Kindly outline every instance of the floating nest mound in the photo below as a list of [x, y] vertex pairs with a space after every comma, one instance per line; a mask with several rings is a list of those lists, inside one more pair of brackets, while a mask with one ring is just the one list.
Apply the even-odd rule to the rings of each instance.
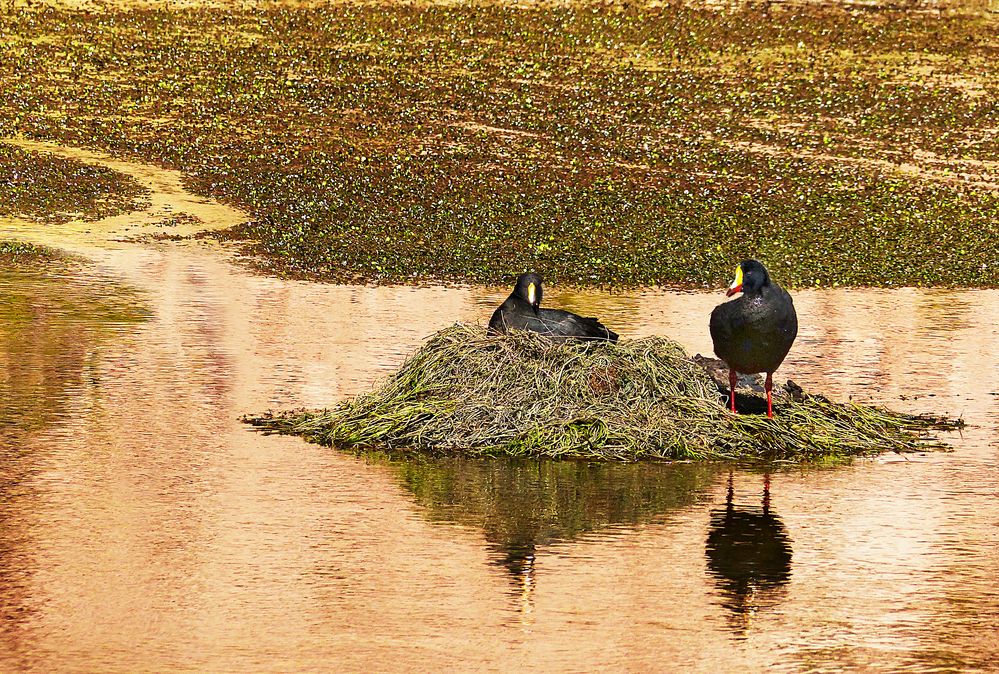
[[[264, 431], [300, 435], [312, 441], [340, 448], [381, 448], [478, 455], [508, 455], [624, 461], [705, 459], [712, 460], [798, 461], [945, 447], [930, 431], [960, 427], [962, 421], [903, 414], [864, 405], [837, 403], [806, 393], [792, 383], [775, 392], [775, 419], [752, 413], [733, 415], [727, 409], [723, 388], [713, 376], [710, 359], [690, 358], [677, 343], [659, 336], [617, 343], [556, 343], [531, 332], [492, 337], [482, 327], [459, 324], [438, 332], [377, 389], [323, 410], [298, 410], [243, 418]], [[737, 403], [740, 411], [765, 410], [765, 401], [751, 386], [739, 389]]]

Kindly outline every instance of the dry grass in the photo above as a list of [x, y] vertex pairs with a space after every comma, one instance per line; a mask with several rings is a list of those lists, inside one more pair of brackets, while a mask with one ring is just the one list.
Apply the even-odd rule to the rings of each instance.
[[537, 456], [622, 461], [707, 459], [712, 460], [799, 461], [944, 447], [929, 431], [960, 426], [962, 422], [906, 415], [868, 406], [834, 403], [822, 397], [781, 390], [775, 400], [776, 419], [754, 414], [730, 415], [715, 381], [675, 343], [659, 336], [613, 344], [554, 344], [532, 333], [490, 337], [481, 327], [458, 324], [435, 335], [378, 388], [326, 410], [298, 410], [243, 419], [265, 431], [301, 435], [314, 442], [341, 448], [383, 448], [478, 455]]

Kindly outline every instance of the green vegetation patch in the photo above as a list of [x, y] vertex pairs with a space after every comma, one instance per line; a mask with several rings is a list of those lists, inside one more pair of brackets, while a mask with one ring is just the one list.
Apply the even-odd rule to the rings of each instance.
[[161, 163], [188, 173], [194, 190], [248, 209], [254, 220], [228, 235], [246, 241], [268, 271], [342, 281], [438, 279], [501, 283], [532, 267], [559, 284], [717, 286], [741, 257], [758, 256], [786, 284], [999, 286], [999, 68], [999, 32], [991, 15], [943, 15], [866, 7], [861, 11], [772, 5], [718, 12], [686, 6], [586, 5], [526, 8], [495, 4], [441, 6], [377, 3], [310, 8], [186, 9], [85, 13], [54, 11], [0, 13], [0, 60], [13, 66], [0, 69], [0, 133], [20, 133]]
[[148, 192], [133, 179], [109, 169], [0, 143], [0, 190], [3, 194], [0, 204], [0, 217], [8, 216], [25, 217], [49, 224], [63, 223], [73, 219], [94, 220], [141, 208], [138, 201]]
[[244, 419], [265, 431], [302, 435], [315, 442], [342, 448], [414, 449], [432, 452], [610, 460], [614, 461], [698, 459], [768, 461], [807, 461], [941, 446], [938, 440], [924, 434], [930, 429], [960, 426], [959, 422], [906, 415], [864, 405], [835, 403], [818, 396], [784, 391], [775, 396], [775, 419], [755, 414], [730, 414], [715, 381], [675, 343], [659, 336], [613, 344], [555, 344], [533, 332], [491, 337], [480, 327], [459, 324], [436, 334], [379, 388], [327, 410], [301, 410]]
[[64, 262], [70, 259], [65, 254], [50, 248], [8, 239], [0, 239], [0, 267], [8, 267], [36, 263]]

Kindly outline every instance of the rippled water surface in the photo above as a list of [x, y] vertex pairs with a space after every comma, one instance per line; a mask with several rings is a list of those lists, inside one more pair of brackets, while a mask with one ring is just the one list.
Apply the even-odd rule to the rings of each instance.
[[[948, 453], [885, 457], [836, 468], [796, 468], [770, 473], [711, 465], [600, 465], [348, 455], [292, 438], [259, 436], [238, 422], [239, 415], [271, 408], [326, 405], [372, 386], [432, 332], [457, 320], [484, 322], [505, 289], [332, 287], [251, 276], [196, 247], [125, 247], [101, 252], [95, 265], [69, 277], [0, 273], [0, 669], [7, 671], [294, 671], [475, 669], [729, 671], [748, 669], [918, 671], [991, 669], [999, 659], [999, 473], [996, 454], [997, 292], [985, 291], [800, 291], [794, 295], [803, 328], [779, 379], [792, 378], [809, 389], [914, 411], [963, 415], [970, 425]], [[665, 292], [560, 294], [552, 288], [549, 303], [599, 315], [626, 337], [667, 333], [694, 352], [711, 353], [706, 316], [722, 295]]]

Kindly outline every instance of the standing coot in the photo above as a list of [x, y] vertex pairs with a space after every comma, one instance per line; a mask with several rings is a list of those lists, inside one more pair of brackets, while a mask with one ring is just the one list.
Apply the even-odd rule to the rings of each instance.
[[730, 408], [735, 413], [735, 390], [738, 373], [747, 374], [766, 372], [765, 388], [767, 395], [768, 417], [772, 417], [772, 375], [786, 357], [797, 334], [797, 318], [791, 297], [785, 290], [772, 281], [766, 268], [757, 260], [749, 259], [741, 262], [737, 268], [734, 280], [727, 292], [728, 297], [742, 290], [743, 296], [719, 305], [711, 312], [710, 329], [716, 355], [728, 364], [730, 387]]

